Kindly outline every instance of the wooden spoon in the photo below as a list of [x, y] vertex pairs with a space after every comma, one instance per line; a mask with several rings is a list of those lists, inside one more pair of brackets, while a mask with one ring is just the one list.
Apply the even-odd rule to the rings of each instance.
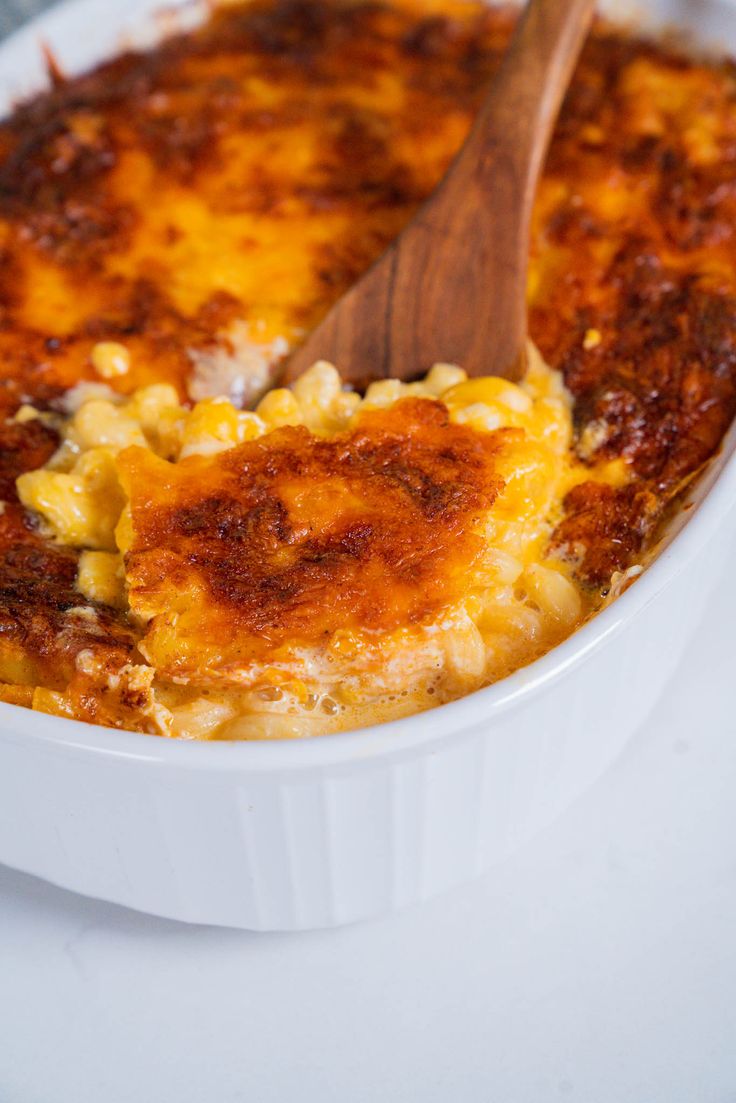
[[529, 0], [502, 64], [466, 142], [438, 188], [387, 251], [338, 302], [287, 363], [284, 380], [289, 383], [320, 358], [335, 363], [344, 380], [360, 388], [379, 378], [413, 379], [425, 374], [436, 361], [458, 364], [471, 375], [500, 375], [516, 379], [523, 373], [526, 332], [526, 281], [531, 213], [538, 180], [558, 112], [593, 15], [596, 0]]

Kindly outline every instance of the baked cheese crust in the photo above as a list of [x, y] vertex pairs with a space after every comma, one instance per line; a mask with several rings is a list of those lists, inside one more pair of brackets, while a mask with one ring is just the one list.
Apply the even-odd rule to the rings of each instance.
[[163, 676], [199, 675], [251, 680], [260, 666], [296, 660], [301, 650], [355, 635], [380, 634], [431, 622], [463, 593], [483, 586], [482, 559], [487, 544], [479, 527], [503, 485], [496, 460], [514, 429], [481, 434], [450, 422], [447, 409], [431, 399], [404, 398], [385, 410], [367, 412], [356, 427], [328, 439], [317, 438], [304, 427], [286, 427], [211, 457], [193, 457], [172, 465], [141, 448], [123, 451], [117, 464], [130, 502], [133, 540], [127, 552], [128, 599], [133, 613], [151, 623], [139, 647], [149, 661]]

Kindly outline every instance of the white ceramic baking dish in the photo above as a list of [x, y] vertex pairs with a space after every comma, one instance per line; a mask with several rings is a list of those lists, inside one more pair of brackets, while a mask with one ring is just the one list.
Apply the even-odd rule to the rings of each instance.
[[[736, 437], [732, 431], [722, 450], [671, 525], [659, 557], [620, 599], [547, 656], [494, 686], [420, 716], [352, 733], [284, 743], [195, 744], [102, 729], [0, 704], [0, 861], [76, 891], [179, 920], [266, 930], [333, 926], [400, 909], [474, 876], [507, 855], [549, 823], [603, 772], [648, 714], [674, 670], [713, 586], [722, 576], [736, 530]], [[145, 41], [157, 27], [143, 17], [156, 5], [148, 0], [76, 0], [57, 9], [0, 47], [0, 89], [6, 98], [41, 85], [38, 38], [46, 38], [69, 71], [85, 67], [118, 45], [121, 31]], [[736, 9], [723, 3], [675, 1], [651, 5], [650, 13], [736, 46]]]

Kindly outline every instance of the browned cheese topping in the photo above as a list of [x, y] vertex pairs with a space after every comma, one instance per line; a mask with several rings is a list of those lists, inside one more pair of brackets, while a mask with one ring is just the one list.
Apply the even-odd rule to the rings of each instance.
[[211, 457], [193, 457], [171, 465], [144, 448], [129, 449], [120, 457], [121, 476], [131, 502], [133, 541], [127, 558], [131, 610], [153, 621], [141, 647], [158, 671], [172, 677], [215, 668], [222, 672], [291, 656], [297, 649], [330, 641], [337, 632], [385, 632], [431, 622], [469, 588], [469, 578], [482, 559], [485, 543], [472, 524], [489, 510], [503, 484], [495, 469], [497, 456], [518, 433], [512, 428], [484, 434], [451, 423], [444, 405], [425, 399], [405, 398], [388, 409], [364, 413], [357, 428], [322, 441], [303, 427], [284, 428]]

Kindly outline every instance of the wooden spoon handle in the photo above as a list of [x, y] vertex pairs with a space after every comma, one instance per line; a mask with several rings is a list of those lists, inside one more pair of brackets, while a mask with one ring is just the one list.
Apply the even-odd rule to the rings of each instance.
[[[526, 285], [531, 219], [539, 178], [562, 101], [594, 13], [595, 0], [530, 0], [523, 13], [505, 58], [467, 140], [446, 177], [419, 216], [430, 232], [425, 238], [426, 252], [414, 233], [399, 244], [394, 295], [400, 283], [399, 298], [407, 300], [406, 283], [415, 279], [424, 281], [418, 301], [422, 315], [404, 329], [422, 346], [396, 353], [394, 369], [402, 356], [414, 364], [440, 359], [461, 364], [470, 375], [495, 374], [517, 379], [522, 373], [527, 326]], [[434, 243], [450, 238], [455, 244], [442, 252], [441, 269], [433, 261]], [[442, 319], [453, 316], [451, 337], [442, 335]]]
[[501, 66], [465, 143], [445, 180], [475, 164], [480, 184], [493, 189], [494, 198], [505, 188], [508, 202], [513, 204], [522, 188], [530, 210], [543, 162], [566, 90], [593, 16], [597, 0], [528, 0]]
[[470, 375], [495, 374], [517, 379], [522, 372], [526, 334], [526, 283], [531, 215], [538, 180], [558, 111], [593, 15], [596, 0], [529, 0], [498, 74], [465, 144], [439, 187], [373, 268], [349, 291], [291, 359], [285, 373], [289, 382], [318, 358], [332, 359], [345, 380], [359, 387], [381, 377], [416, 378], [440, 360], [461, 365]]

